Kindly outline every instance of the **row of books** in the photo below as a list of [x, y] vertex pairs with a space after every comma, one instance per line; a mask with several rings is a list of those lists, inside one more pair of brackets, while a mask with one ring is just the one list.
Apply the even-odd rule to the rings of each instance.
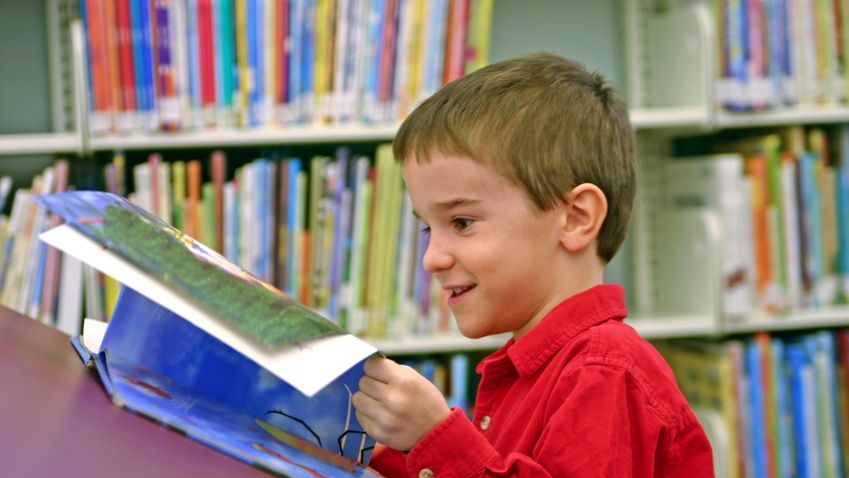
[[392, 123], [404, 117], [414, 105], [437, 90], [440, 86], [488, 62], [489, 37], [493, 0], [79, 0], [84, 33], [91, 131], [96, 134], [229, 127], [267, 127], [299, 124]]
[[733, 478], [756, 477], [849, 477], [849, 375], [849, 329], [836, 329], [801, 333], [773, 334], [765, 332], [724, 341], [672, 341], [659, 343], [658, 347], [670, 363], [680, 386], [705, 427], [713, 446], [718, 476]]
[[[361, 337], [380, 338], [450, 331], [451, 321], [435, 280], [420, 265], [425, 244], [421, 226], [413, 215], [389, 144], [378, 145], [373, 158], [352, 154], [347, 147], [339, 147], [331, 155], [306, 158], [259, 158], [233, 168], [230, 178], [225, 152], [215, 150], [207, 160], [164, 160], [161, 154], [153, 153], [147, 159], [132, 165], [119, 153], [104, 168], [105, 189], [123, 196], [217, 251], [236, 264]], [[118, 285], [81, 265], [65, 266], [74, 259], [54, 257], [55, 252], [36, 238], [39, 232], [45, 230], [55, 219], [29, 199], [31, 195], [63, 190], [69, 186], [55, 176], [67, 177], [67, 163], [61, 161], [37, 177], [30, 188], [18, 188], [2, 241], [7, 250], [0, 267], [4, 304], [50, 323], [62, 323], [62, 329], [74, 334], [81, 316], [106, 319], [117, 297]], [[57, 299], [66, 287], [70, 311]]]
[[[727, 318], [743, 319], [757, 313], [778, 313], [847, 303], [849, 296], [849, 131], [849, 125], [842, 125], [833, 129], [789, 127], [762, 135], [715, 144], [710, 154], [675, 157], [663, 165], [664, 188], [662, 201], [666, 208], [675, 212], [708, 209], [716, 213], [722, 224], [722, 288], [723, 310]], [[673, 230], [668, 241], [681, 240]]]
[[843, 0], [723, 0], [716, 3], [716, 10], [719, 50], [717, 99], [719, 104], [732, 111], [752, 111], [794, 105], [821, 105], [845, 103], [849, 86], [846, 77], [849, 52], [844, 41], [849, 31], [849, 13]]

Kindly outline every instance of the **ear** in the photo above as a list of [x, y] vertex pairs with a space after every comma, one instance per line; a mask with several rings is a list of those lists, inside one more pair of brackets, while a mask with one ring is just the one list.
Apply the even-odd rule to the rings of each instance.
[[607, 213], [608, 206], [606, 197], [599, 187], [590, 183], [582, 183], [575, 187], [566, 195], [562, 206], [565, 212], [565, 222], [561, 234], [561, 243], [569, 252], [576, 253], [584, 250], [594, 244]]

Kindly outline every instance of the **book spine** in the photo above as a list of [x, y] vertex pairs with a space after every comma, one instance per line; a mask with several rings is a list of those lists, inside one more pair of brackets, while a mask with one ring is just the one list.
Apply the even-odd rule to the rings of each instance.
[[234, 112], [234, 93], [237, 89], [237, 66], [235, 50], [236, 46], [234, 20], [234, 9], [233, 0], [217, 0], [218, 10], [216, 17], [218, 21], [218, 59], [217, 64], [219, 70], [217, 76], [220, 80], [220, 87], [216, 89], [218, 100], [218, 125], [223, 126], [231, 126], [235, 125]]
[[212, 0], [197, 0], [197, 26], [200, 87], [200, 95], [201, 121], [204, 126], [209, 127], [215, 124], [216, 89], [214, 63], [212, 7]]
[[156, 74], [160, 128], [165, 131], [176, 131], [180, 125], [180, 112], [179, 101], [177, 97], [175, 72], [172, 62], [172, 47], [169, 5], [171, 0], [155, 0], [155, 36], [157, 60]]
[[120, 62], [120, 86], [122, 110], [122, 115], [118, 122], [118, 130], [131, 131], [136, 129], [136, 113], [137, 107], [135, 83], [135, 73], [134, 68], [135, 64], [133, 44], [133, 28], [130, 16], [130, 0], [117, 0], [115, 4], [117, 20], [117, 39]]

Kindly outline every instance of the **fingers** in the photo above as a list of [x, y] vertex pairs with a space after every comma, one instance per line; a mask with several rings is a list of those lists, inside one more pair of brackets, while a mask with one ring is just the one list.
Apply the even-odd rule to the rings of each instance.
[[389, 383], [393, 374], [393, 367], [398, 365], [397, 363], [383, 356], [375, 355], [367, 360], [364, 365], [364, 371], [365, 375], [383, 383]]

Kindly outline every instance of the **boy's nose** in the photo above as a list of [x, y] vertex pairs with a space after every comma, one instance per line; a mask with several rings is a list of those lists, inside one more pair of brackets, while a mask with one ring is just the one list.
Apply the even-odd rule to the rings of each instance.
[[449, 268], [453, 262], [453, 257], [442, 244], [431, 235], [428, 239], [428, 242], [422, 260], [423, 267], [427, 272], [432, 273]]

